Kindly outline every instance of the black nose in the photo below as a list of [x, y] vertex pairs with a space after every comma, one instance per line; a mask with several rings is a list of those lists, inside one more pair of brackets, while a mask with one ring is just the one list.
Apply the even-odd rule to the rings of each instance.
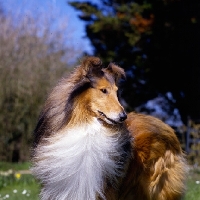
[[122, 122], [127, 119], [127, 114], [125, 112], [121, 112], [119, 115], [119, 119], [121, 123]]

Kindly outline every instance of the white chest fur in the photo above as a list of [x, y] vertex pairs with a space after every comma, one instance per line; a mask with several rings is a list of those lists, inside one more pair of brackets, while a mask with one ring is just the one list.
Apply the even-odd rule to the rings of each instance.
[[117, 177], [122, 175], [122, 171], [124, 151], [124, 146], [128, 139], [126, 136], [116, 131], [115, 136], [110, 137], [111, 133], [108, 129], [104, 128], [96, 119], [93, 123], [76, 127], [59, 133], [48, 139], [48, 145], [38, 146], [36, 152], [36, 162], [33, 168], [33, 172], [44, 185], [41, 194], [41, 199], [46, 200], [95, 200], [98, 194], [104, 199], [103, 191], [105, 180], [108, 179], [114, 184]]

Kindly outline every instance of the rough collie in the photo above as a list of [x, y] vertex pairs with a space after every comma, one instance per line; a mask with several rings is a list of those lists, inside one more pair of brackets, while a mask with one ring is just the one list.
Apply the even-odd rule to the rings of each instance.
[[35, 136], [32, 161], [33, 163], [32, 171], [35, 176], [41, 183], [42, 187], [40, 197], [43, 200], [95, 200], [99, 199], [112, 200], [174, 200], [181, 199], [185, 190], [185, 182], [187, 167], [185, 157], [181, 149], [180, 144], [173, 130], [167, 125], [158, 119], [151, 116], [133, 113], [126, 114], [117, 97], [117, 84], [119, 79], [125, 76], [123, 69], [112, 63], [106, 68], [103, 68], [100, 59], [95, 57], [87, 57], [82, 62], [67, 78], [63, 78], [53, 90], [49, 96], [40, 115], [38, 123], [34, 132]]

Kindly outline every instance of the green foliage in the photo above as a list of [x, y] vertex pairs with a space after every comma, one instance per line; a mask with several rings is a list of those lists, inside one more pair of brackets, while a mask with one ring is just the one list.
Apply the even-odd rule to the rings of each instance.
[[[123, 91], [122, 96], [125, 100], [127, 104], [126, 106], [127, 110], [135, 110], [136, 108], [140, 111], [146, 111], [144, 105], [147, 101], [156, 97], [163, 97], [170, 106], [166, 107], [166, 103], [161, 103], [161, 107], [172, 116], [177, 107], [184, 123], [186, 123], [188, 115], [192, 118], [200, 118], [200, 107], [199, 103], [200, 99], [200, 62], [198, 53], [199, 51], [200, 42], [198, 34], [200, 18], [199, 13], [200, 5], [198, 0], [190, 1], [186, 0], [174, 1], [164, 0], [145, 0], [128, 1], [116, 0], [105, 0], [100, 3], [93, 4], [88, 1], [82, 2], [69, 2], [73, 7], [81, 12], [79, 17], [86, 22], [86, 33], [94, 48], [94, 54], [101, 57], [104, 62], [114, 61], [125, 69], [127, 73], [127, 79], [123, 86]], [[170, 91], [172, 98], [167, 95]], [[166, 119], [165, 115], [162, 120]]]
[[[29, 159], [30, 152], [30, 148], [32, 144], [33, 133], [41, 108], [50, 89], [65, 72], [70, 71], [69, 65], [62, 60], [71, 59], [71, 55], [76, 52], [73, 48], [67, 49], [71, 46], [65, 46], [66, 41], [66, 37], [63, 37], [65, 30], [51, 30], [51, 22], [43, 17], [40, 18], [44, 21], [39, 21], [40, 17], [39, 15], [37, 20], [27, 15], [23, 21], [12, 18], [12, 15], [6, 15], [0, 14], [0, 85], [1, 83], [0, 92], [0, 160], [9, 161], [24, 161]], [[17, 25], [14, 21], [17, 20]]]
[[[146, 4], [140, 5], [131, 1], [127, 1], [124, 3], [120, 1], [116, 1], [112, 3], [109, 1], [104, 1], [101, 7], [89, 2], [71, 2], [70, 4], [80, 11], [82, 11], [79, 17], [87, 22], [86, 31], [89, 38], [92, 44], [95, 48], [95, 55], [101, 56], [104, 61], [109, 62], [114, 59], [116, 61], [127, 62], [128, 58], [124, 56], [128, 52], [134, 51], [133, 46], [138, 42], [141, 37], [140, 29], [134, 25], [135, 21], [135, 15], [140, 16], [142, 12], [144, 12], [150, 8], [150, 4]], [[150, 33], [148, 27], [147, 28], [146, 33]], [[134, 52], [131, 53], [134, 55]]]

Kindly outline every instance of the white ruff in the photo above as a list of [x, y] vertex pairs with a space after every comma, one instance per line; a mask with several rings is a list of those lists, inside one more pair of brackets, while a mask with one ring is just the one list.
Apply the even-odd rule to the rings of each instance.
[[33, 172], [39, 180], [41, 180], [44, 185], [41, 194], [41, 199], [46, 200], [95, 200], [99, 194], [99, 196], [104, 199], [103, 189], [106, 177], [114, 184], [115, 180], [118, 176], [122, 176], [122, 164], [121, 160], [124, 155], [123, 145], [128, 141], [127, 136], [116, 132], [116, 137], [109, 137], [111, 133], [96, 120], [94, 120], [92, 124], [87, 124], [83, 126], [74, 128], [70, 130], [66, 130], [48, 139], [49, 144], [45, 146], [39, 145], [37, 148], [35, 157], [37, 162], [33, 168]]

